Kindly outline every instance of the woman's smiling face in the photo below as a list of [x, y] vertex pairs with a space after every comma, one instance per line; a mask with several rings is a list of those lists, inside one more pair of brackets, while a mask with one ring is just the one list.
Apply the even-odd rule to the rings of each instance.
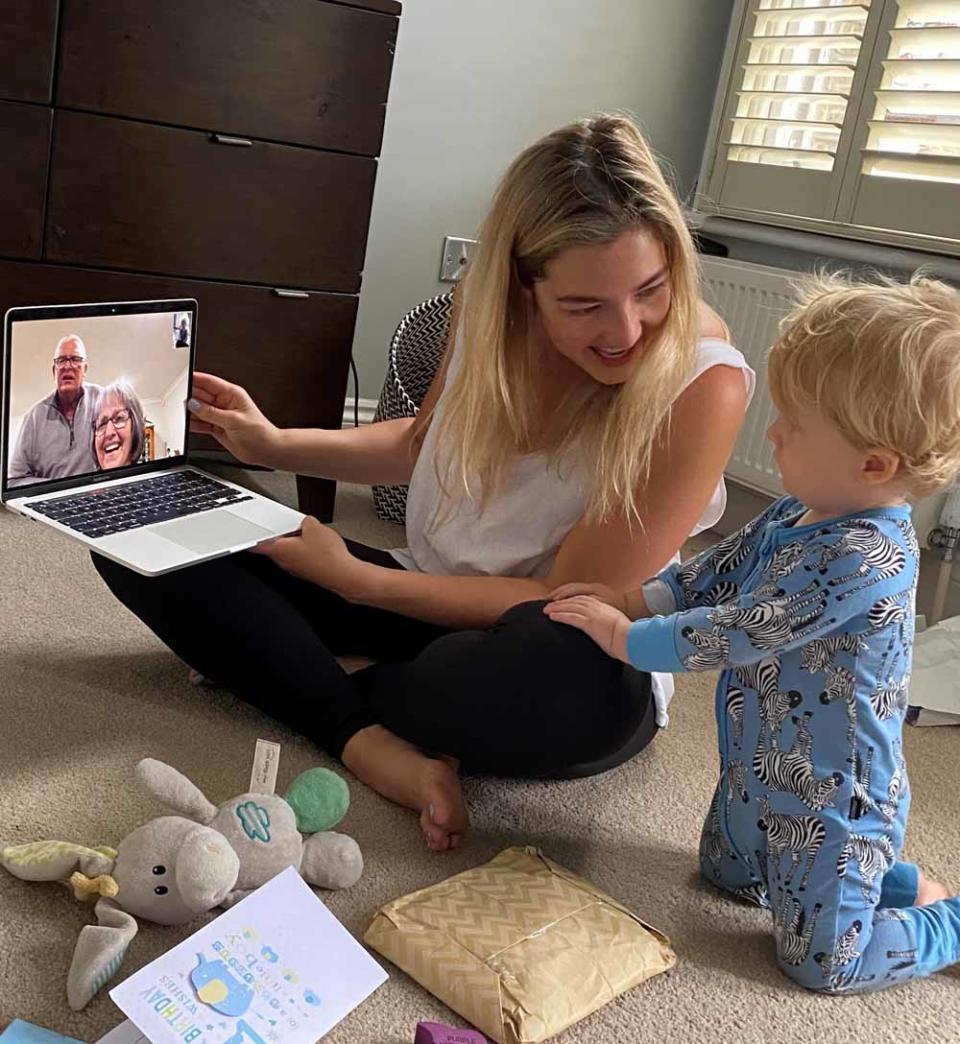
[[130, 458], [133, 440], [133, 431], [130, 413], [126, 405], [120, 397], [114, 394], [105, 396], [100, 405], [94, 431], [94, 445], [98, 464], [101, 470], [108, 470], [123, 466], [131, 462]]
[[666, 319], [672, 301], [669, 270], [663, 245], [649, 232], [642, 229], [625, 233], [611, 243], [568, 248], [546, 266], [545, 276], [534, 283], [533, 292], [542, 329], [555, 349], [599, 383], [611, 385], [625, 383], [644, 349]]

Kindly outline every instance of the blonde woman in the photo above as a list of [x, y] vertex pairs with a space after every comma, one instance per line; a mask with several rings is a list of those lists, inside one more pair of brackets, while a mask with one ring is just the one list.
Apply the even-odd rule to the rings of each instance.
[[[552, 590], [572, 581], [599, 582], [630, 589], [668, 564], [688, 536], [717, 522], [725, 503], [722, 474], [753, 387], [753, 376], [719, 318], [699, 302], [696, 254], [679, 206], [638, 128], [624, 116], [599, 116], [561, 129], [526, 149], [506, 172], [481, 232], [446, 356], [419, 416], [342, 431], [277, 429], [243, 389], [209, 375], [196, 375], [191, 403], [194, 430], [211, 433], [241, 461], [349, 482], [409, 485], [406, 550], [392, 554], [345, 541], [334, 531], [309, 518], [300, 535], [275, 541], [261, 550], [149, 580], [99, 558], [96, 566], [117, 595], [192, 667], [312, 738], [378, 792], [417, 811], [430, 848], [455, 847], [468, 824], [457, 770], [542, 778], [567, 778], [607, 770], [639, 752], [665, 723], [670, 684], [610, 660], [587, 637], [547, 620], [540, 609]], [[348, 677], [333, 657], [348, 653], [372, 655], [379, 663]]]

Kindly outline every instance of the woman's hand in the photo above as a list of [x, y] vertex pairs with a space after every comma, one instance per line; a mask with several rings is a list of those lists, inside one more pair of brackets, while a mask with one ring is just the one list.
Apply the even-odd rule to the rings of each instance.
[[340, 534], [311, 517], [305, 517], [299, 534], [275, 539], [258, 546], [253, 550], [270, 558], [282, 569], [290, 574], [328, 589], [349, 600], [354, 589], [354, 581], [364, 567], [364, 563], [352, 555]]
[[607, 603], [589, 595], [576, 595], [561, 600], [548, 602], [543, 611], [551, 620], [572, 626], [586, 633], [608, 654], [624, 662], [629, 662], [627, 655], [627, 638], [631, 622], [624, 613]]
[[272, 463], [280, 438], [280, 430], [264, 416], [245, 389], [210, 374], [195, 373], [188, 407], [192, 415], [190, 430], [197, 433], [210, 434], [239, 460], [246, 463], [268, 465]]
[[627, 613], [627, 598], [626, 594], [606, 585], [595, 583], [571, 583], [562, 585], [551, 592], [549, 596], [551, 601], [565, 600], [577, 596], [590, 596], [613, 607], [623, 613]]

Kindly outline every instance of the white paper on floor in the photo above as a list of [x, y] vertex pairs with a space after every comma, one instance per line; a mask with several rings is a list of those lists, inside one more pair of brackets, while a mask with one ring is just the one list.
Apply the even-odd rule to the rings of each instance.
[[97, 1044], [152, 1044], [131, 1021], [127, 1020], [116, 1027], [98, 1040]]
[[916, 725], [951, 724], [960, 725], [960, 617], [952, 617], [916, 634], [913, 655], [913, 667], [910, 688], [910, 711], [907, 719]]

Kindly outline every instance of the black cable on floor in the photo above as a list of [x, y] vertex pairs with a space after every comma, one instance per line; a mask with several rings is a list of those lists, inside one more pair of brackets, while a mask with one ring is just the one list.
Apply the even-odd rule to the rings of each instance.
[[357, 369], [353, 355], [351, 353], [350, 361], [350, 365], [353, 377], [354, 385], [354, 426], [359, 428], [359, 381]]

